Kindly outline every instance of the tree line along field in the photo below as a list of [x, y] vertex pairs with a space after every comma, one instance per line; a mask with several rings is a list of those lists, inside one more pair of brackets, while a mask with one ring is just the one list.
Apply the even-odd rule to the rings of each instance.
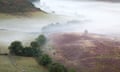
[[[15, 56], [12, 56], [7, 53], [9, 53], [9, 50], [8, 49], [3, 47], [4, 48], [0, 48], [0, 55], [1, 53], [0, 58], [0, 72], [23, 72], [21, 71], [26, 72], [49, 72], [47, 71], [49, 70], [44, 67], [38, 64], [34, 58], [30, 57]], [[4, 55], [4, 54], [8, 54], [8, 55]]]
[[[70, 71], [75, 72], [74, 70], [68, 69], [63, 65], [59, 63], [53, 61], [51, 57], [48, 56], [50, 55], [43, 53], [43, 50], [42, 52], [41, 48], [46, 42], [46, 37], [44, 35], [40, 35], [40, 36], [30, 43], [30, 46], [25, 47], [21, 44], [23, 43], [19, 41], [13, 41], [9, 46], [8, 45], [9, 53], [3, 53], [5, 52], [0, 53], [0, 56], [5, 57], [7, 58], [6, 61], [4, 61], [5, 60], [4, 59], [5, 58], [0, 58], [2, 59], [1, 62], [1, 64], [4, 60], [3, 64], [2, 63], [1, 65], [2, 68], [1, 69], [3, 72], [8, 72], [12, 69], [14, 71], [10, 71], [13, 72], [35, 72], [33, 71], [37, 72], [41, 72], [39, 71], [44, 72], [72, 72]], [[8, 65], [11, 67], [13, 68], [8, 69], [6, 69], [5, 68], [4, 65]], [[5, 62], [8, 62], [6, 64], [4, 63]], [[2, 67], [3, 68], [4, 68], [3, 70]]]

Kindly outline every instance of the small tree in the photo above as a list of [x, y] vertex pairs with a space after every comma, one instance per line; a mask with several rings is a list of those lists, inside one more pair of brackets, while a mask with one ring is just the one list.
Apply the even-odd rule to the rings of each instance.
[[36, 57], [38, 57], [42, 55], [42, 50], [39, 48], [32, 48], [33, 52], [33, 56]]
[[36, 41], [40, 46], [45, 44], [46, 41], [46, 37], [44, 35], [40, 35], [36, 40]]
[[9, 47], [10, 53], [18, 55], [22, 53], [23, 46], [21, 42], [19, 41], [14, 41], [14, 43], [13, 41]]
[[52, 59], [46, 54], [45, 54], [41, 56], [40, 56], [38, 60], [39, 60], [39, 64], [41, 64], [45, 66], [50, 65], [48, 64], [52, 63]]
[[40, 44], [39, 46], [38, 42], [34, 41], [32, 42], [31, 43], [31, 47], [33, 50], [33, 55], [36, 57], [41, 56], [42, 52], [41, 48], [40, 50]]
[[38, 48], [39, 46], [39, 45], [36, 41], [32, 41], [34, 42], [31, 42], [31, 47], [34, 48]]
[[25, 56], [32, 57], [33, 56], [33, 52], [34, 52], [33, 48], [29, 47], [26, 47], [22, 49], [22, 54], [20, 55]]
[[49, 65], [49, 72], [68, 72], [66, 68], [65, 69], [64, 65], [57, 63], [53, 63]]

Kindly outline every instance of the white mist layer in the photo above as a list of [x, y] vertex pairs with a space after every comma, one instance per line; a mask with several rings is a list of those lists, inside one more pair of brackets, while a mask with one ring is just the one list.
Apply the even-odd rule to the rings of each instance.
[[[41, 0], [41, 2], [39, 3], [35, 3], [35, 6], [42, 9], [43, 10], [49, 13], [52, 13], [60, 15], [71, 16], [76, 16], [77, 21], [78, 20], [81, 20], [82, 17], [85, 21], [86, 20], [88, 21], [84, 23], [85, 24], [81, 26], [81, 23], [76, 25], [80, 25], [76, 27], [75, 27], [73, 22], [72, 26], [65, 24], [67, 30], [68, 27], [70, 32], [70, 30], [73, 31], [77, 31], [86, 30], [86, 29], [90, 32], [96, 33], [109, 34], [120, 34], [120, 3], [105, 2], [95, 1], [79, 1], [75, 0], [77, 1], [69, 0]], [[53, 28], [52, 26], [51, 29], [49, 27], [49, 31], [53, 31]], [[62, 29], [58, 28], [60, 29], [56, 29], [57, 31], [60, 30], [59, 31]], [[73, 25], [74, 27], [72, 27]], [[55, 28], [54, 30], [55, 32]]]

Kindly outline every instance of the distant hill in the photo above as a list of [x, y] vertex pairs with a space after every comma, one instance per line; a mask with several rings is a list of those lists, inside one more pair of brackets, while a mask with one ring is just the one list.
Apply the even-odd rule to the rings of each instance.
[[33, 4], [28, 0], [0, 0], [0, 12], [5, 13], [10, 13], [23, 12], [28, 12], [41, 10], [36, 8], [35, 8]]

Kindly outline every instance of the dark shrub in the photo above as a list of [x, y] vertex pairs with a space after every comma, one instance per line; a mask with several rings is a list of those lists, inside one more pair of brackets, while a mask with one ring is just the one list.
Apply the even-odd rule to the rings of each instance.
[[49, 65], [49, 72], [68, 72], [66, 68], [64, 67], [65, 66], [59, 63], [53, 63]]
[[38, 58], [39, 62], [39, 64], [46, 66], [50, 64], [51, 62], [52, 64], [52, 59], [46, 54], [43, 55]]

